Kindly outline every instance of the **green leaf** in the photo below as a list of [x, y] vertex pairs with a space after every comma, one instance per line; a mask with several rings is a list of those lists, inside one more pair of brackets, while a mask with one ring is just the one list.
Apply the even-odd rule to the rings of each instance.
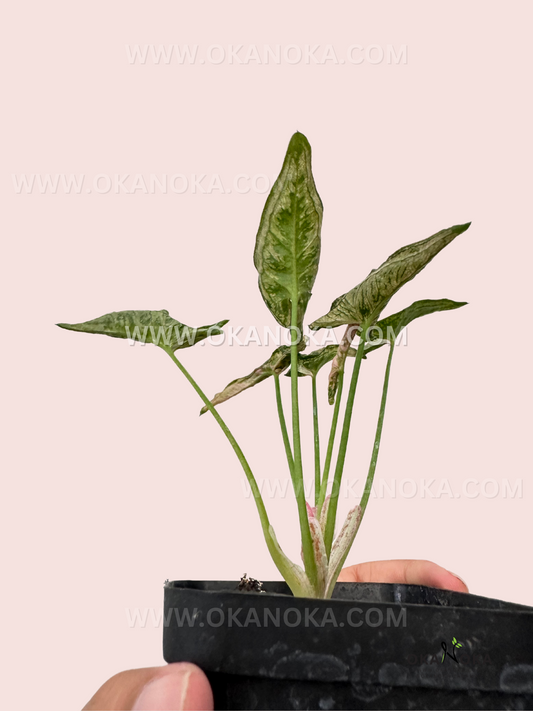
[[[415, 302], [407, 308], [379, 321], [367, 330], [365, 345], [365, 358], [368, 353], [396, 340], [402, 330], [414, 319], [439, 311], [451, 310], [466, 305], [466, 302], [457, 302], [446, 299], [438, 300], [422, 300]], [[346, 356], [342, 346], [346, 347], [353, 337], [345, 335], [335, 356], [329, 378], [328, 397], [330, 404], [334, 402], [339, 372], [343, 369]], [[349, 326], [347, 332], [354, 327]]]
[[[367, 336], [369, 343], [364, 352], [368, 352], [380, 346], [385, 342], [392, 343], [397, 339], [401, 331], [410, 323], [417, 318], [437, 312], [457, 309], [467, 304], [467, 302], [458, 302], [447, 299], [441, 299], [437, 300], [420, 300], [415, 302], [408, 307], [398, 312], [379, 321], [367, 331]], [[380, 342], [376, 346], [372, 343], [376, 341]]]
[[169, 348], [173, 351], [189, 347], [210, 336], [221, 334], [222, 328], [228, 321], [224, 320], [212, 325], [195, 328], [188, 327], [171, 317], [166, 309], [158, 311], [123, 311], [110, 313], [90, 321], [76, 324], [59, 323], [58, 326], [68, 330], [105, 335], [116, 338], [130, 339], [144, 343], [150, 343], [165, 349]]
[[454, 646], [457, 642], [456, 638], [454, 636], [452, 639], [452, 643]]
[[[323, 366], [330, 362], [334, 357], [338, 349], [338, 345], [332, 344], [321, 348], [306, 354], [299, 354], [298, 359], [298, 377], [309, 376], [315, 377]], [[350, 348], [347, 355], [355, 358], [356, 353], [356, 349]], [[285, 376], [290, 377], [290, 372], [287, 372]]]
[[298, 302], [298, 328], [302, 331], [304, 316], [318, 269], [320, 250], [320, 237], [323, 209], [322, 203], [315, 186], [311, 168], [311, 148], [305, 136], [297, 132], [291, 138], [280, 174], [274, 184], [264, 207], [256, 240], [254, 255], [254, 263], [259, 275], [259, 287], [265, 303], [279, 324], [287, 328], [291, 327], [291, 304]]
[[462, 643], [456, 643], [456, 647], [459, 648], [463, 647]]
[[[397, 338], [402, 330], [414, 319], [439, 311], [451, 310], [464, 306], [467, 302], [457, 302], [446, 299], [438, 300], [422, 300], [415, 302], [407, 308], [379, 321], [367, 330], [365, 345], [365, 356], [372, 351], [377, 349], [388, 343], [393, 343]], [[328, 398], [331, 405], [334, 401], [339, 373], [343, 368], [346, 356], [341, 346], [334, 358], [332, 369], [329, 377]], [[352, 335], [343, 337], [342, 343], [346, 347], [352, 339]], [[351, 330], [349, 325], [347, 331]]]
[[[275, 374], [280, 374], [290, 366], [291, 351], [290, 346], [281, 346], [274, 351], [268, 360], [253, 371], [248, 375], [234, 380], [227, 385], [223, 391], [215, 395], [211, 402], [215, 406], [224, 402]], [[204, 414], [208, 409], [205, 405], [199, 414]]]
[[406, 246], [393, 253], [380, 267], [370, 272], [366, 279], [350, 291], [335, 300], [327, 314], [310, 324], [310, 329], [333, 328], [342, 325], [355, 324], [367, 326], [373, 325], [394, 294], [406, 283], [415, 277], [435, 256], [457, 236], [467, 230], [471, 223], [467, 223], [446, 229], [424, 240]]

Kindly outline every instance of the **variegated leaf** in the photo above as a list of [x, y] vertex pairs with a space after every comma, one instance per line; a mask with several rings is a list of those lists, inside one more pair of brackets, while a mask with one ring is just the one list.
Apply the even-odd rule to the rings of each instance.
[[350, 291], [336, 299], [327, 314], [313, 322], [309, 327], [314, 330], [352, 324], [356, 324], [368, 327], [374, 323], [393, 295], [406, 283], [415, 277], [435, 256], [457, 236], [469, 228], [470, 223], [447, 228], [424, 240], [406, 246], [393, 253], [380, 267], [370, 272], [366, 279]]
[[410, 323], [417, 318], [437, 312], [457, 309], [467, 304], [467, 302], [458, 302], [447, 299], [434, 300], [428, 299], [416, 301], [408, 307], [379, 321], [369, 329], [367, 336], [370, 348], [374, 342], [378, 342], [381, 346], [383, 342], [392, 342], [396, 340], [402, 330]]
[[81, 332], [105, 335], [116, 338], [128, 339], [145, 343], [150, 343], [163, 348], [169, 348], [173, 351], [192, 346], [208, 337], [222, 333], [222, 327], [229, 321], [225, 320], [212, 325], [193, 328], [187, 326], [172, 318], [166, 310], [158, 311], [123, 311], [110, 313], [90, 321], [76, 324], [58, 323], [59, 327], [69, 330]]
[[[289, 367], [291, 357], [290, 346], [281, 346], [275, 350], [267, 361], [255, 369], [248, 375], [234, 380], [227, 385], [224, 390], [214, 396], [211, 403], [215, 406], [226, 401], [244, 391], [252, 387], [275, 374], [280, 374]], [[201, 410], [201, 414], [206, 413], [208, 409], [205, 405]]]
[[[298, 377], [309, 376], [316, 377], [321, 368], [334, 358], [338, 350], [338, 346], [334, 344], [323, 347], [307, 354], [301, 353], [298, 357]], [[347, 355], [351, 357], [355, 357], [357, 349], [349, 348]], [[287, 372], [285, 376], [290, 377], [290, 372]]]
[[291, 327], [291, 313], [292, 303], [298, 303], [297, 327], [302, 331], [303, 319], [317, 273], [320, 253], [320, 236], [323, 208], [315, 186], [311, 168], [311, 148], [305, 136], [297, 132], [292, 136], [279, 177], [274, 184], [264, 207], [256, 240], [254, 262], [259, 274], [259, 288], [266, 304], [278, 323], [287, 328]]

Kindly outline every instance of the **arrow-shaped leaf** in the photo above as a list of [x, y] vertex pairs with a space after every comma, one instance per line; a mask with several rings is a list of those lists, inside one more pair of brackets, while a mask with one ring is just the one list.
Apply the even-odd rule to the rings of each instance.
[[58, 323], [59, 327], [69, 330], [81, 332], [105, 335], [116, 338], [128, 339], [145, 343], [150, 343], [163, 348], [169, 348], [174, 351], [192, 346], [208, 337], [221, 334], [222, 328], [228, 321], [224, 320], [212, 325], [193, 328], [187, 326], [172, 318], [166, 310], [158, 311], [127, 311], [113, 312], [86, 322], [76, 324]]
[[[281, 346], [275, 350], [267, 361], [254, 370], [248, 375], [234, 380], [227, 385], [223, 391], [215, 395], [211, 402], [215, 406], [232, 398], [247, 389], [252, 387], [275, 374], [280, 374], [289, 367], [291, 355], [290, 350], [290, 346]], [[207, 407], [203, 406], [200, 414], [207, 412]]]
[[[401, 331], [410, 323], [417, 318], [437, 312], [457, 309], [467, 304], [467, 302], [458, 302], [447, 299], [441, 299], [437, 300], [420, 300], [415, 302], [408, 307], [379, 321], [373, 326], [369, 330], [367, 334], [368, 342], [368, 347], [364, 350], [367, 352], [383, 345], [384, 341], [391, 342], [395, 341], [398, 337]], [[378, 341], [378, 345], [373, 345], [374, 341]]]
[[310, 326], [313, 330], [336, 327], [341, 325], [356, 324], [368, 327], [374, 323], [393, 295], [406, 283], [415, 277], [435, 256], [457, 236], [468, 229], [470, 223], [447, 228], [424, 240], [405, 246], [394, 253], [379, 267], [368, 275], [365, 280], [348, 292], [335, 300], [327, 314], [313, 322]]
[[[456, 309], [466, 304], [466, 302], [457, 302], [445, 299], [438, 300], [422, 300], [415, 302], [409, 307], [378, 322], [368, 330], [365, 343], [365, 358], [368, 353], [381, 347], [386, 343], [397, 339], [400, 333], [409, 323], [415, 319], [435, 312]], [[335, 355], [329, 378], [328, 398], [331, 405], [334, 401], [339, 373], [344, 366], [346, 355], [344, 350], [351, 341], [353, 337], [350, 333], [352, 327], [349, 326], [339, 348]]]
[[316, 189], [311, 168], [311, 148], [305, 136], [297, 132], [291, 138], [280, 174], [273, 186], [265, 205], [258, 230], [254, 254], [254, 263], [259, 274], [259, 288], [266, 304], [278, 323], [287, 328], [291, 327], [291, 310], [293, 302], [298, 304], [297, 325], [301, 332], [304, 316], [317, 273], [320, 253], [320, 234], [323, 210], [322, 203]]

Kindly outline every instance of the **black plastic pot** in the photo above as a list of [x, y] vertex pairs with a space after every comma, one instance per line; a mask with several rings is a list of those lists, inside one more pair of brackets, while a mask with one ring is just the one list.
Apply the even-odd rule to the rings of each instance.
[[385, 584], [337, 583], [332, 601], [294, 598], [284, 582], [264, 583], [265, 593], [238, 592], [236, 583], [224, 581], [178, 581], [165, 584], [164, 658], [167, 662], [190, 661], [204, 669], [213, 687], [216, 709], [533, 709], [533, 608], [477, 596], [418, 586]]

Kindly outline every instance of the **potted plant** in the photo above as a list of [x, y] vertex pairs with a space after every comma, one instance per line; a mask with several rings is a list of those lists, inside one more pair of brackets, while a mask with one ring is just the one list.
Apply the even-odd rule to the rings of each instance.
[[[221, 332], [226, 321], [191, 329], [164, 311], [121, 311], [78, 324], [57, 324], [65, 329], [153, 343], [170, 357], [203, 401], [202, 413], [209, 412], [224, 432], [248, 480], [259, 515], [265, 542], [284, 582], [262, 583], [245, 575], [240, 582], [183, 581], [165, 582], [164, 656], [167, 662], [188, 661], [198, 663], [210, 677], [218, 708], [520, 708], [533, 703], [533, 608], [495, 600], [417, 586], [336, 583], [365, 513], [378, 460], [395, 342], [404, 328], [420, 317], [462, 307], [464, 303], [446, 299], [417, 301], [409, 307], [382, 319], [382, 313], [395, 293], [470, 225], [455, 225], [396, 251], [354, 288], [334, 300], [329, 312], [309, 325], [313, 329], [344, 327], [341, 343], [306, 352], [304, 318], [319, 265], [322, 204], [312, 175], [310, 144], [300, 132], [291, 138], [283, 166], [265, 204], [256, 239], [254, 257], [262, 297], [276, 321], [290, 333], [290, 345], [281, 345], [250, 374], [233, 381], [210, 400], [175, 353]], [[302, 566], [288, 558], [278, 542], [253, 472], [239, 444], [218, 411], [218, 405], [269, 378], [274, 380], [280, 429], [296, 501], [301, 535]], [[389, 349], [381, 393], [380, 409], [363, 497], [338, 527], [337, 507], [361, 366], [372, 351], [384, 347]], [[314, 449], [314, 502], [305, 499], [300, 433], [299, 385], [310, 377], [313, 397]], [[329, 363], [328, 398], [332, 411], [325, 461], [321, 462], [317, 391], [318, 374]], [[283, 413], [281, 375], [290, 377], [292, 438]], [[344, 382], [348, 360], [354, 360], [347, 389]]]

